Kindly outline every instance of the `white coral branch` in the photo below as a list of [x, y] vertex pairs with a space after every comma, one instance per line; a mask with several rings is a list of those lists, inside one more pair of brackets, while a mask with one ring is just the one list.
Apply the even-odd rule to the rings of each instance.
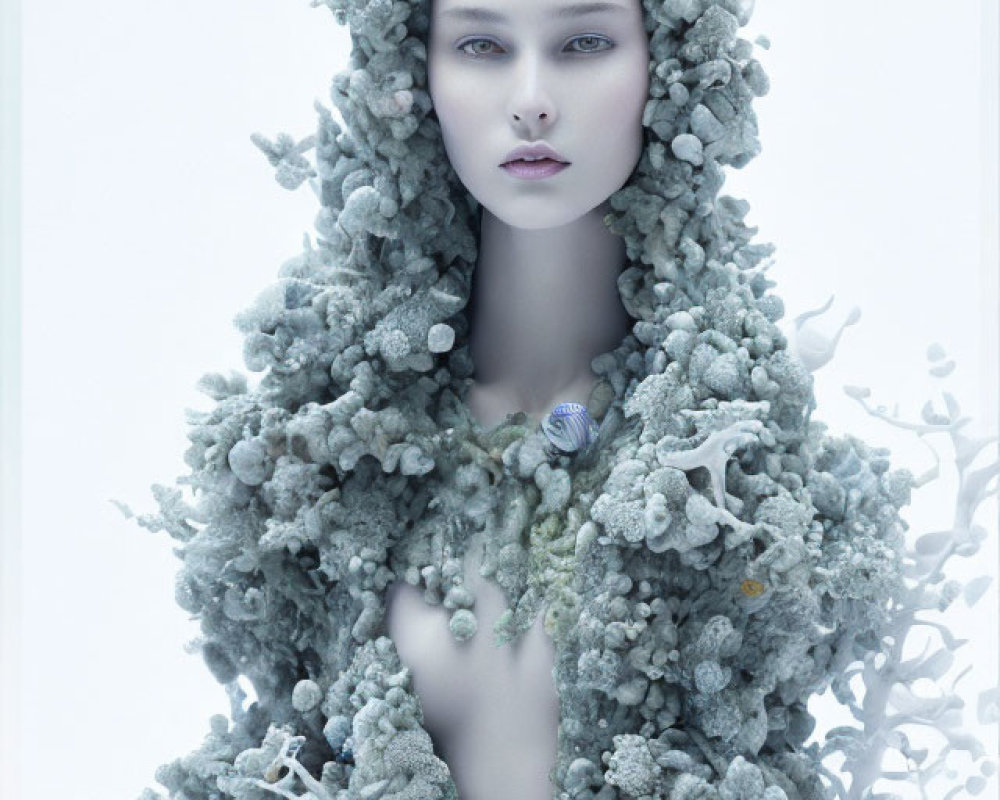
[[[947, 415], [936, 413], [929, 402], [923, 408], [924, 424], [902, 420], [897, 413], [889, 414], [883, 407], [873, 408], [867, 401], [871, 391], [860, 387], [844, 387], [847, 394], [857, 400], [870, 415], [922, 437], [932, 433], [948, 433], [952, 441], [959, 481], [954, 513], [954, 523], [949, 530], [927, 534], [918, 539], [916, 553], [926, 557], [915, 561], [920, 574], [891, 613], [893, 617], [888, 635], [892, 644], [881, 664], [869, 658], [862, 673], [866, 689], [862, 708], [849, 702], [852, 713], [865, 727], [855, 735], [859, 747], [852, 748], [842, 770], [853, 775], [847, 800], [858, 800], [869, 792], [876, 779], [902, 780], [897, 774], [880, 770], [884, 750], [901, 736], [895, 729], [901, 724], [931, 725], [948, 739], [937, 761], [916, 770], [921, 796], [927, 797], [926, 785], [939, 771], [945, 755], [952, 749], [966, 750], [975, 761], [983, 756], [982, 745], [974, 735], [960, 729], [963, 703], [955, 692], [956, 684], [972, 667], [963, 670], [937, 698], [924, 698], [911, 691], [911, 685], [922, 677], [938, 681], [951, 668], [954, 652], [966, 642], [954, 638], [946, 626], [916, 616], [917, 612], [930, 607], [926, 587], [939, 582], [945, 562], [954, 554], [971, 555], [979, 546], [972, 520], [979, 505], [998, 488], [990, 485], [1000, 474], [1000, 458], [977, 470], [968, 470], [976, 455], [997, 437], [970, 439], [960, 432], [971, 420], [960, 415], [960, 407], [952, 395], [944, 393]], [[925, 659], [923, 654], [904, 663], [900, 660], [907, 636], [915, 626], [929, 626], [937, 629], [945, 647]], [[919, 486], [939, 477], [940, 459], [935, 448], [931, 448], [936, 464], [915, 483]], [[949, 599], [943, 590], [940, 597], [930, 598], [946, 606]], [[964, 787], [957, 786], [944, 796], [949, 799]], [[896, 707], [896, 713], [886, 714], [889, 703]]]
[[739, 420], [718, 431], [711, 433], [705, 441], [691, 450], [668, 452], [656, 452], [659, 464], [687, 471], [701, 467], [706, 468], [710, 474], [715, 503], [721, 509], [725, 510], [725, 472], [726, 464], [734, 451], [738, 448], [757, 441], [757, 435], [764, 426], [760, 420]]
[[[335, 800], [321, 783], [314, 778], [297, 760], [296, 755], [304, 740], [303, 736], [289, 736], [284, 741], [278, 754], [264, 773], [265, 778], [276, 777], [281, 768], [286, 768], [290, 771], [279, 781], [256, 780], [255, 784], [261, 788], [291, 800]], [[293, 782], [296, 776], [309, 791], [300, 795], [294, 794], [287, 786]]]

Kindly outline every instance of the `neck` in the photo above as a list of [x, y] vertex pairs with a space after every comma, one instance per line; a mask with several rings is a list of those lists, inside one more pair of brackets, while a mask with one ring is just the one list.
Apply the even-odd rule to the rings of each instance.
[[586, 402], [589, 391], [598, 380], [589, 366], [592, 358], [617, 346], [627, 333], [632, 321], [621, 303], [616, 281], [625, 264], [625, 241], [607, 230], [602, 218], [609, 210], [606, 202], [566, 226], [539, 230], [510, 227], [483, 207], [479, 255], [471, 289], [470, 346], [475, 369], [474, 388], [490, 396], [489, 406], [480, 399], [483, 416], [502, 419], [505, 413], [520, 410], [537, 417], [558, 402]]

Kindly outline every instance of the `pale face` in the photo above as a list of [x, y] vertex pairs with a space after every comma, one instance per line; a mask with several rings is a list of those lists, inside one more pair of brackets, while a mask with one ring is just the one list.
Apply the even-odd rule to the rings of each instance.
[[[640, 0], [608, 0], [599, 3], [576, 0], [433, 0], [428, 53], [428, 88], [442, 130], [445, 149], [459, 179], [480, 204], [505, 223], [516, 228], [537, 229], [566, 225], [600, 205], [625, 183], [641, 156], [643, 140], [641, 121], [648, 90], [648, 46]], [[501, 165], [515, 147], [540, 143], [548, 145], [569, 165], [543, 179], [527, 180]], [[559, 11], [590, 6], [602, 9], [560, 17]], [[488, 17], [460, 13], [474, 9], [490, 13]]]

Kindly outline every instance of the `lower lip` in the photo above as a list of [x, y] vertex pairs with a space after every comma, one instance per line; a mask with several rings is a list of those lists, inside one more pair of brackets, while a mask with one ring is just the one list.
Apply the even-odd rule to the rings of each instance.
[[553, 175], [565, 169], [569, 164], [546, 159], [531, 162], [521, 161], [515, 161], [500, 165], [503, 169], [520, 178], [531, 180], [543, 179]]

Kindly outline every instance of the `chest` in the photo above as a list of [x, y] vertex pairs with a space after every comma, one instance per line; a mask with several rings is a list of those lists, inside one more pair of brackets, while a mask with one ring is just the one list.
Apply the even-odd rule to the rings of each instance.
[[[521, 763], [524, 785], [522, 797], [549, 798], [547, 774], [555, 759], [559, 717], [559, 702], [552, 674], [555, 654], [554, 644], [543, 628], [541, 612], [528, 632], [499, 647], [494, 643], [492, 625], [508, 606], [502, 589], [478, 573], [482, 560], [482, 534], [477, 532], [469, 543], [463, 563], [463, 580], [476, 599], [473, 610], [479, 623], [476, 634], [464, 641], [455, 640], [448, 627], [451, 611], [425, 603], [422, 590], [400, 581], [388, 587], [386, 623], [403, 665], [410, 668], [413, 688], [424, 713], [424, 725], [452, 772], [461, 797], [463, 786], [471, 791], [470, 797], [486, 797], [493, 780], [487, 773], [499, 763]], [[496, 753], [512, 751], [516, 761], [498, 760]]]
[[544, 630], [541, 612], [528, 632], [513, 641], [498, 647], [493, 640], [493, 624], [507, 608], [506, 598], [498, 585], [479, 574], [483, 547], [480, 532], [471, 539], [463, 561], [463, 580], [476, 599], [473, 609], [478, 623], [477, 633], [465, 641], [457, 641], [449, 629], [450, 610], [426, 603], [421, 590], [400, 580], [388, 588], [386, 618], [387, 628], [404, 665], [410, 668], [412, 680], [428, 714], [438, 716], [440, 723], [461, 722], [483, 710], [500, 711], [509, 706], [513, 695], [525, 706], [550, 700], [556, 694], [552, 675], [555, 653], [554, 643]]

